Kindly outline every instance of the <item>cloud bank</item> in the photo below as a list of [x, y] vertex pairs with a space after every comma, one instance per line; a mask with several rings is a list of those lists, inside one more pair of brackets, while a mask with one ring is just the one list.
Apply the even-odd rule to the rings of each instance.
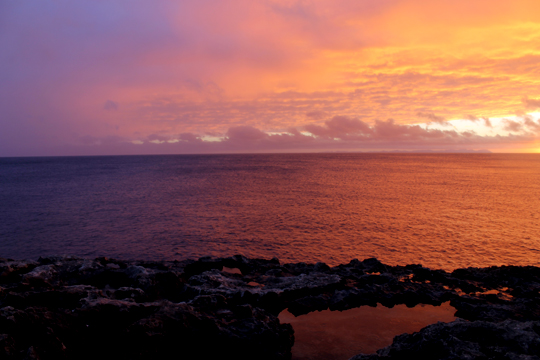
[[431, 129], [428, 124], [418, 125], [398, 124], [394, 119], [378, 120], [371, 126], [361, 120], [342, 116], [335, 116], [320, 124], [309, 124], [299, 128], [292, 127], [282, 132], [267, 132], [249, 125], [232, 126], [224, 134], [198, 134], [189, 132], [173, 135], [152, 134], [134, 139], [111, 136], [101, 138], [88, 136], [80, 137], [72, 144], [42, 149], [42, 155], [61, 155], [153, 154], [244, 153], [277, 152], [320, 152], [332, 151], [359, 152], [400, 150], [409, 151], [483, 151], [493, 148], [511, 149], [535, 141], [540, 133], [540, 120], [527, 116], [520, 118], [498, 120], [498, 126], [506, 131], [507, 135], [481, 135], [471, 131], [458, 131], [454, 129]]

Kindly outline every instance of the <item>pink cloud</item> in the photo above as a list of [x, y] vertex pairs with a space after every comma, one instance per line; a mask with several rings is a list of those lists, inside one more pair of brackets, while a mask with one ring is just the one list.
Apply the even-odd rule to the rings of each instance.
[[[540, 108], [540, 99], [529, 99], [528, 97], [524, 97], [522, 100], [523, 103], [527, 109], [536, 109]], [[538, 64], [538, 62], [535, 63]]]
[[305, 126], [304, 129], [317, 136], [333, 138], [343, 138], [349, 135], [359, 135], [372, 133], [374, 131], [365, 123], [358, 119], [353, 119], [343, 116], [336, 116], [331, 119], [326, 121], [324, 126], [320, 126], [312, 124]]
[[327, 113], [323, 111], [311, 111], [306, 113], [306, 116], [309, 118], [317, 120], [320, 120], [326, 117], [327, 115]]
[[196, 134], [190, 133], [183, 133], [178, 136], [178, 139], [183, 141], [190, 142], [202, 142], [202, 139], [198, 136]]
[[226, 134], [227, 138], [231, 141], [239, 142], [250, 141], [255, 141], [263, 139], [268, 137], [268, 135], [260, 130], [255, 128], [251, 126], [237, 126], [229, 128]]
[[456, 133], [455, 131], [445, 131], [423, 128], [417, 125], [402, 125], [396, 124], [394, 119], [389, 119], [386, 121], [382, 121], [378, 120], [375, 122], [374, 129], [378, 139], [391, 140], [406, 141], [406, 142], [425, 139], [433, 139], [450, 138], [455, 137]]
[[[296, 128], [289, 128], [283, 133], [268, 133], [253, 126], [232, 126], [221, 136], [216, 135], [212, 141], [206, 141], [199, 135], [192, 133], [185, 133], [172, 137], [153, 134], [135, 141], [126, 138], [112, 136], [100, 137], [82, 136], [72, 145], [50, 146], [42, 147], [41, 155], [57, 155], [61, 154], [76, 155], [139, 154], [181, 154], [214, 153], [292, 152], [335, 151], [370, 151], [383, 149], [460, 151], [464, 149], [477, 149], [514, 147], [535, 141], [538, 135], [528, 132], [518, 134], [487, 136], [481, 136], [471, 131], [439, 130], [426, 128], [416, 125], [398, 124], [392, 119], [376, 121], [373, 125], [368, 125], [358, 120], [338, 116], [329, 120], [322, 125], [311, 124], [319, 131], [319, 135], [306, 135]], [[525, 127], [531, 130], [539, 130], [540, 124], [532, 119], [525, 118], [521, 120], [509, 120], [507, 124], [518, 129]]]
[[512, 132], [518, 132], [522, 130], [523, 128], [523, 124], [517, 121], [512, 120], [508, 119], [503, 119], [504, 126], [504, 130], [506, 130]]
[[466, 115], [465, 118], [466, 119], [473, 122], [483, 122], [484, 126], [489, 127], [493, 127], [493, 126], [489, 118], [485, 117], [478, 117], [471, 115]]
[[451, 126], [445, 118], [440, 116], [437, 116], [433, 113], [418, 112], [416, 115], [421, 118], [429, 119], [431, 123], [435, 123], [446, 126]]
[[540, 123], [539, 121], [535, 121], [531, 118], [527, 116], [525, 116], [523, 120], [524, 125], [531, 130], [535, 132], [540, 132]]

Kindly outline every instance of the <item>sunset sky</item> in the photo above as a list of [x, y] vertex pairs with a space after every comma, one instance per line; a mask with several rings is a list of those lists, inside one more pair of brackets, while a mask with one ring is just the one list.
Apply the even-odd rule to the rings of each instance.
[[494, 152], [540, 152], [540, 1], [536, 0], [259, 0], [159, 0], [46, 0], [36, 1], [0, 0], [0, 156], [279, 152], [488, 149]]

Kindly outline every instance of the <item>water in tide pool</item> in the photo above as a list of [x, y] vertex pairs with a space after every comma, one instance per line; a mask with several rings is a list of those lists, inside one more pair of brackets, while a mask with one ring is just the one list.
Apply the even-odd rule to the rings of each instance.
[[250, 257], [278, 258], [283, 262], [325, 262], [333, 266], [357, 258], [375, 257], [388, 264], [420, 263], [425, 266], [449, 270], [460, 267], [511, 264], [540, 266], [540, 155], [451, 154], [274, 154], [261, 155], [141, 156], [31, 158], [0, 158], [0, 257], [36, 259], [44, 255], [67, 254], [89, 257], [104, 256], [128, 259], [168, 260], [240, 254]]

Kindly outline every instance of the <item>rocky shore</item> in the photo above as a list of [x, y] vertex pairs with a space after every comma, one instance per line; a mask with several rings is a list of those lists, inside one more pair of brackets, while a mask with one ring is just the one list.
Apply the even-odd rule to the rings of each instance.
[[540, 268], [511, 266], [459, 269], [450, 273], [440, 270], [431, 270], [418, 265], [388, 266], [375, 259], [353, 260], [348, 264], [330, 267], [325, 264], [281, 264], [278, 260], [250, 259], [240, 256], [168, 262], [126, 261], [105, 258], [88, 259], [67, 256], [41, 258], [35, 262], [0, 259], [0, 359], [144, 359], [179, 358], [290, 359], [294, 338], [292, 326], [279, 323], [277, 316], [284, 308], [297, 315], [323, 309], [342, 310], [363, 306], [406, 304], [410, 307], [420, 304], [438, 305], [447, 301], [457, 309], [455, 322], [430, 325], [417, 333], [395, 336], [393, 344], [370, 355], [359, 354], [352, 359], [540, 359]]

